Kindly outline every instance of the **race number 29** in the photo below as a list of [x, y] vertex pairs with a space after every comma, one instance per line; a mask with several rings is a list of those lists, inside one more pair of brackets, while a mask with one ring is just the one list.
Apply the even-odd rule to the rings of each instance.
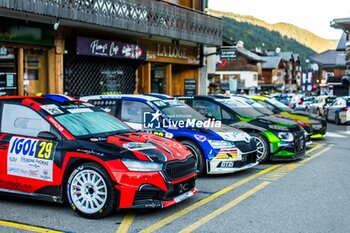
[[37, 157], [39, 158], [46, 159], [50, 159], [52, 155], [52, 152], [53, 144], [54, 143], [50, 142], [41, 141], [39, 145], [39, 151]]

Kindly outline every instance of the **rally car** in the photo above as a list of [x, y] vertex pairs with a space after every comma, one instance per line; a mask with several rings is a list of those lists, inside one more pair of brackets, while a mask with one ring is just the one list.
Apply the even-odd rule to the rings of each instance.
[[196, 170], [196, 160], [189, 150], [175, 140], [167, 139], [143, 132], [136, 132], [128, 126], [101, 109], [90, 104], [69, 97], [57, 95], [45, 95], [41, 97], [0, 97], [1, 122], [0, 147], [0, 192], [55, 202], [62, 202], [68, 199], [71, 206], [79, 215], [88, 218], [101, 218], [111, 213], [114, 209], [131, 208], [165, 208], [192, 196], [199, 191], [195, 188]]
[[177, 97], [181, 101], [183, 101], [201, 113], [209, 117], [213, 117], [216, 119], [221, 119], [222, 122], [231, 126], [236, 127], [250, 134], [257, 143], [257, 154], [259, 162], [263, 162], [269, 159], [274, 161], [283, 160], [294, 160], [304, 155], [306, 150], [304, 132], [298, 125], [291, 121], [271, 116], [266, 116], [260, 112], [257, 111], [249, 105], [227, 96], [215, 95], [211, 96]]
[[197, 174], [201, 175], [202, 173], [215, 174], [231, 173], [247, 169], [257, 165], [256, 156], [257, 151], [255, 142], [247, 133], [224, 125], [214, 119], [207, 119], [202, 115], [187, 105], [175, 99], [165, 97], [162, 99], [154, 96], [138, 95], [98, 95], [82, 97], [81, 99], [101, 107], [110, 113], [136, 129], [143, 130], [151, 133], [169, 138], [173, 138], [179, 141], [188, 148], [197, 159]]
[[233, 98], [239, 101], [241, 101], [248, 104], [256, 110], [267, 116], [273, 116], [279, 118], [287, 119], [288, 120], [292, 120], [304, 129], [304, 132], [307, 146], [313, 143], [312, 142], [309, 137], [312, 135], [313, 129], [307, 124], [298, 120], [286, 117], [286, 116], [279, 115], [274, 113], [270, 110], [261, 104], [253, 100], [247, 96], [238, 95], [240, 96], [235, 95], [230, 97]]
[[289, 107], [282, 104], [276, 100], [263, 96], [250, 96], [250, 99], [251, 98], [264, 106], [269, 109], [276, 114], [279, 114], [305, 123], [312, 127], [312, 134], [310, 137], [311, 139], [322, 138], [325, 136], [327, 129], [327, 124], [325, 120], [319, 116], [317, 115], [301, 111], [295, 111], [290, 108]]
[[335, 99], [332, 103], [325, 108], [325, 117], [327, 121], [334, 121], [337, 125], [350, 122], [350, 98], [349, 96], [347, 97], [339, 97]]

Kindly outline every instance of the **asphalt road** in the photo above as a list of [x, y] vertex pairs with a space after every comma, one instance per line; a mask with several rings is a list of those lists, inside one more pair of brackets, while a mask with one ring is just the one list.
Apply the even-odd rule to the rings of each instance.
[[152, 211], [122, 211], [100, 220], [89, 220], [79, 217], [66, 205], [9, 197], [0, 196], [0, 232], [28, 232], [32, 231], [43, 232], [91, 232], [95, 233], [122, 232], [228, 232], [338, 232], [350, 232], [350, 184], [348, 180], [350, 176], [350, 126], [336, 126], [329, 123], [329, 135], [323, 140], [317, 141], [308, 149], [307, 156], [302, 160], [289, 163], [273, 163], [263, 164], [253, 169], [235, 174], [200, 177], [197, 182], [200, 193], [185, 201], [167, 209]]

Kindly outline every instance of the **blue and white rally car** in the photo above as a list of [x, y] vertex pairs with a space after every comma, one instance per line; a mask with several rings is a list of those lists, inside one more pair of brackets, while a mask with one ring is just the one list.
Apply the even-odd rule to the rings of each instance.
[[189, 149], [197, 158], [197, 174], [199, 175], [205, 172], [209, 174], [216, 174], [231, 173], [247, 169], [257, 165], [256, 156], [256, 142], [246, 133], [237, 129], [221, 124], [221, 122], [213, 119], [208, 119], [187, 105], [175, 99], [161, 99], [153, 96], [141, 95], [98, 95], [82, 97], [81, 100], [87, 101], [101, 108], [122, 120], [133, 128], [149, 132], [157, 135], [175, 139], [179, 141]]

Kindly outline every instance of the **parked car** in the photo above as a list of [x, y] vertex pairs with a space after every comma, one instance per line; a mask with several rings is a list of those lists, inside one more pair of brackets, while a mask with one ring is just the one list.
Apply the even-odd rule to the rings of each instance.
[[41, 97], [0, 97], [1, 118], [0, 175], [0, 192], [9, 195], [21, 196], [60, 203], [67, 199], [73, 210], [83, 217], [90, 218], [100, 218], [110, 214], [114, 209], [133, 208], [164, 208], [175, 204], [194, 195], [199, 191], [195, 188], [196, 170], [196, 160], [189, 150], [176, 141], [141, 132], [137, 132], [125, 124], [101, 109], [90, 104], [60, 95], [45, 95]]
[[255, 141], [245, 132], [224, 125], [219, 121], [212, 119], [207, 119], [202, 115], [187, 105], [175, 99], [162, 96], [163, 99], [153, 96], [147, 95], [98, 95], [82, 97], [81, 99], [101, 107], [110, 113], [116, 116], [135, 129], [143, 130], [158, 135], [178, 140], [190, 150], [197, 160], [197, 174], [201, 175], [202, 173], [215, 174], [231, 173], [251, 168], [259, 164], [256, 160], [257, 150]]
[[273, 112], [261, 104], [256, 101], [253, 100], [247, 96], [239, 95], [235, 95], [230, 97], [233, 98], [239, 101], [241, 101], [247, 104], [248, 104], [256, 110], [263, 114], [267, 116], [274, 116], [278, 118], [281, 118], [285, 120], [289, 120], [293, 121], [304, 129], [305, 138], [306, 142], [306, 146], [307, 146], [313, 143], [312, 142], [310, 139], [311, 134], [312, 136], [312, 128], [307, 124], [298, 120], [294, 119], [284, 116], [273, 113]]
[[316, 98], [315, 96], [314, 102], [310, 104], [308, 109], [306, 110], [309, 112], [320, 116], [324, 116], [324, 112], [325, 106], [333, 102], [336, 97], [330, 96], [317, 96]]
[[327, 121], [334, 121], [337, 125], [341, 124], [348, 123], [350, 122], [350, 97], [348, 96], [346, 97], [339, 97], [334, 100], [331, 104], [326, 107], [325, 112], [325, 117]]
[[322, 138], [325, 136], [327, 129], [327, 124], [325, 120], [319, 116], [317, 115], [301, 111], [295, 111], [289, 107], [273, 99], [262, 96], [250, 96], [250, 99], [251, 98], [264, 106], [269, 109], [276, 114], [280, 114], [280, 115], [300, 121], [307, 124], [312, 128], [312, 132], [307, 132], [312, 134], [310, 137], [311, 139]]
[[232, 97], [218, 96], [213, 96], [176, 97], [180, 100], [184, 101], [198, 111], [205, 115], [219, 119], [226, 124], [240, 129], [250, 134], [257, 143], [258, 153], [258, 161], [263, 162], [269, 159], [274, 161], [283, 160], [294, 160], [304, 155], [305, 153], [305, 142], [304, 131], [296, 124], [288, 120], [286, 120], [272, 116], [267, 116], [257, 111], [249, 105], [231, 98]]
[[290, 100], [288, 106], [293, 109], [295, 109], [297, 106], [300, 101], [301, 103], [301, 100], [303, 96], [302, 94], [294, 94]]
[[314, 101], [315, 97], [313, 96], [303, 96], [299, 102], [297, 104], [295, 108], [296, 111], [308, 111], [308, 110], [310, 106]]
[[272, 97], [283, 104], [287, 105], [288, 106], [291, 99], [292, 99], [293, 95], [291, 94], [277, 94], [279, 95], [275, 95]]

